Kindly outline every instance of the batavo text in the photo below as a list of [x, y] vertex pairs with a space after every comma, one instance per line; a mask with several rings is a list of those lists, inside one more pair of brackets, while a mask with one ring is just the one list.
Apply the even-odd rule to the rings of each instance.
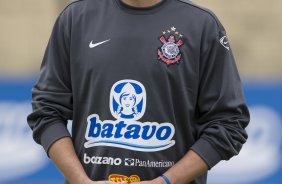
[[118, 147], [137, 151], [150, 152], [163, 150], [168, 148], [174, 145], [176, 141], [171, 140], [175, 134], [175, 130], [174, 126], [170, 123], [166, 123], [146, 122], [142, 123], [137, 121], [127, 120], [128, 121], [118, 120], [114, 121], [110, 120], [101, 121], [98, 115], [95, 114], [88, 117], [88, 123], [85, 137], [87, 141], [84, 146], [87, 148], [97, 146], [105, 146]]

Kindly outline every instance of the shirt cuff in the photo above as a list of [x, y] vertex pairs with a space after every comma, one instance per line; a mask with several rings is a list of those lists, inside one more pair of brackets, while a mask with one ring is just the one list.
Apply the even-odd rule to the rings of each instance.
[[46, 152], [48, 157], [49, 157], [49, 153], [48, 152], [53, 143], [54, 143], [58, 140], [64, 137], [71, 137], [71, 136], [65, 124], [59, 121], [51, 125], [44, 129], [44, 130], [41, 135], [41, 144]]
[[190, 149], [197, 153], [201, 158], [205, 161], [209, 168], [210, 169], [214, 166], [219, 162], [222, 160], [222, 159], [220, 155], [216, 149], [206, 140], [202, 138], [200, 138]]

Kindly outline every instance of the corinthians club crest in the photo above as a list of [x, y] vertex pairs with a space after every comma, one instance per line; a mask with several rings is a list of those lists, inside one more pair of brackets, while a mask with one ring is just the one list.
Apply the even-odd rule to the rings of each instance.
[[158, 59], [161, 60], [168, 65], [178, 63], [180, 62], [182, 56], [181, 53], [180, 48], [184, 43], [182, 39], [180, 39], [184, 36], [179, 32], [175, 30], [177, 29], [175, 27], [171, 27], [171, 28], [172, 29], [161, 32], [163, 33], [161, 37], [159, 39], [162, 44], [163, 44], [158, 50]]

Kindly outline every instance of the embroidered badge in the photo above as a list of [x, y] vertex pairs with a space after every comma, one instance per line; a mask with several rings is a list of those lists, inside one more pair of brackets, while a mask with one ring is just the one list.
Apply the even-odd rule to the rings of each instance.
[[179, 63], [182, 57], [181, 50], [180, 52], [180, 47], [184, 45], [184, 43], [182, 39], [183, 36], [184, 35], [177, 31], [175, 27], [171, 27], [170, 29], [162, 32], [162, 34], [159, 39], [162, 44], [163, 44], [158, 50], [158, 59], [161, 60], [168, 65], [172, 64]]

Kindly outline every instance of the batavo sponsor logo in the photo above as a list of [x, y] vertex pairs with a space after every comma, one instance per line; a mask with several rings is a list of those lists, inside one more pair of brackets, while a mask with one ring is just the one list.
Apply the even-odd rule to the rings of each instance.
[[137, 151], [150, 152], [163, 150], [168, 148], [174, 145], [176, 141], [171, 140], [174, 134], [175, 130], [172, 124], [168, 123], [164, 123], [160, 124], [153, 122], [154, 123], [149, 122], [143, 123], [139, 122], [113, 121], [109, 120], [101, 121], [98, 115], [92, 115], [88, 117], [88, 122], [86, 138], [89, 141], [84, 144], [86, 148], [98, 146], [105, 146], [118, 147]]
[[175, 128], [172, 123], [163, 122], [165, 123], [149, 122], [142, 122], [136, 121], [144, 115], [146, 107], [146, 92], [144, 87], [140, 82], [132, 80], [122, 80], [115, 83], [111, 89], [110, 98], [110, 110], [112, 114], [117, 120], [100, 120], [99, 115], [95, 114], [89, 115], [87, 119], [87, 127], [85, 137], [87, 141], [83, 146], [86, 148], [101, 146], [106, 146], [122, 148], [130, 150], [146, 152], [152, 152], [164, 150], [175, 145], [175, 141], [172, 139], [175, 133]]
[[126, 182], [124, 183], [128, 184], [136, 182], [140, 182], [141, 181], [139, 176], [137, 175], [132, 175], [128, 177], [128, 176], [117, 174], [111, 174], [108, 178], [109, 181], [115, 182], [119, 183], [117, 182]]

